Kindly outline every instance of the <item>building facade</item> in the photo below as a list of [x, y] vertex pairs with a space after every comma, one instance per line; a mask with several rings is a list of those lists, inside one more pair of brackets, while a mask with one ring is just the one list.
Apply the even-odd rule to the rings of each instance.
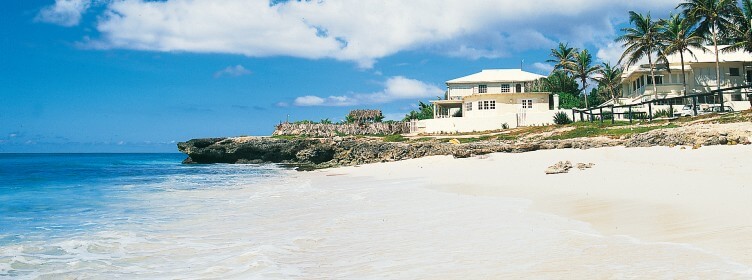
[[[650, 69], [648, 64], [635, 65], [624, 71], [621, 85], [622, 97], [615, 101], [620, 104], [630, 104], [657, 99], [682, 96], [684, 92], [683, 82], [686, 78], [687, 94], [693, 94], [708, 93], [716, 89], [719, 84], [721, 88], [728, 88], [752, 84], [752, 55], [743, 51], [727, 52], [721, 51], [719, 56], [720, 72], [720, 78], [716, 73], [715, 55], [711, 50], [692, 49], [694, 56], [688, 53], [684, 53], [684, 60], [685, 78], [682, 77], [682, 64], [679, 54], [672, 55], [667, 58], [669, 64], [657, 64], [655, 71], [655, 82], [651, 79]], [[737, 89], [724, 92], [723, 97], [724, 104], [737, 110], [749, 109], [749, 89]], [[698, 103], [716, 104], [721, 100], [716, 96], [708, 96], [699, 98]], [[719, 46], [720, 50], [726, 46]], [[708, 49], [712, 49], [711, 45]], [[655, 83], [655, 91], [653, 85]]]
[[434, 107], [434, 119], [419, 121], [416, 127], [416, 132], [434, 133], [449, 132], [447, 133], [497, 130], [506, 127], [512, 127], [552, 123], [554, 104], [558, 104], [558, 97], [547, 92], [533, 92], [535, 82], [544, 76], [524, 71], [520, 69], [488, 69], [474, 74], [451, 80], [446, 82], [447, 88], [444, 100], [430, 101]]

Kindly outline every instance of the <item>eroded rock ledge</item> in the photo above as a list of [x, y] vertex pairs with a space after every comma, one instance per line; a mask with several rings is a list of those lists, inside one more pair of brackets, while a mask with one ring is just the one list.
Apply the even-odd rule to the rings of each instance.
[[752, 137], [752, 122], [726, 124], [704, 124], [657, 130], [618, 138], [598, 137], [557, 140], [546, 140], [528, 136], [523, 140], [489, 140], [460, 144], [454, 144], [436, 139], [432, 140], [401, 142], [385, 142], [378, 138], [336, 137], [315, 139], [311, 138], [287, 139], [264, 137], [206, 138], [177, 143], [178, 149], [189, 156], [183, 163], [282, 163], [307, 166], [313, 168], [322, 168], [394, 161], [437, 155], [450, 155], [461, 158], [497, 152], [519, 153], [538, 150], [571, 148], [582, 149], [617, 146], [636, 147], [663, 146], [677, 146], [682, 145], [693, 146], [749, 144]]

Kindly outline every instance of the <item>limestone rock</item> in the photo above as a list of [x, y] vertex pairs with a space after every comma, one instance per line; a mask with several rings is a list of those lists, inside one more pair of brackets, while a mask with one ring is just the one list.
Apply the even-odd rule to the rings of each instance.
[[567, 173], [572, 167], [572, 163], [569, 161], [559, 161], [559, 162], [553, 165], [548, 167], [545, 171], [546, 174], [554, 174]]
[[578, 163], [577, 166], [578, 169], [580, 170], [589, 169], [587, 168], [592, 168], [594, 165], [594, 163]]

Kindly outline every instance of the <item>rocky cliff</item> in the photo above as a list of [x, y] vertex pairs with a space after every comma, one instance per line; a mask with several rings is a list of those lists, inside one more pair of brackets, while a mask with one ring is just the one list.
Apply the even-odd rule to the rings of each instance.
[[305, 138], [284, 139], [269, 137], [248, 137], [195, 139], [185, 142], [178, 143], [178, 149], [189, 156], [183, 163], [282, 163], [319, 168], [393, 161], [436, 155], [452, 155], [459, 158], [497, 152], [523, 152], [548, 149], [577, 148], [581, 149], [616, 146], [637, 147], [686, 145], [696, 147], [706, 145], [749, 144], [752, 137], [752, 122], [728, 124], [702, 124], [657, 130], [615, 138], [611, 137], [588, 137], [558, 140], [552, 140], [542, 136], [529, 135], [523, 138], [514, 140], [485, 140], [466, 143], [444, 139], [419, 139], [403, 142], [385, 142], [382, 138], [368, 137], [353, 137]]

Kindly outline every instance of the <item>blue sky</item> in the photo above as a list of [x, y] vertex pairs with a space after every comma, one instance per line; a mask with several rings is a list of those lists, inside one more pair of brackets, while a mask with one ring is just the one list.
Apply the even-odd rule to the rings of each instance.
[[360, 108], [381, 109], [389, 118], [400, 118], [420, 100], [435, 99], [445, 88], [444, 81], [491, 68], [519, 68], [522, 61], [524, 70], [546, 74], [550, 66], [545, 64], [550, 49], [562, 40], [578, 47], [587, 47], [603, 61], [616, 61], [621, 50], [613, 41], [629, 10], [652, 11], [655, 17], [667, 15], [679, 1], [478, 1], [440, 0], [391, 1], [369, 0], [356, 1], [178, 0], [154, 1], [131, 0], [28, 0], [2, 2], [2, 37], [0, 81], [0, 152], [175, 152], [175, 142], [202, 137], [271, 134], [274, 125], [283, 120], [324, 119], [341, 120], [349, 110]]

